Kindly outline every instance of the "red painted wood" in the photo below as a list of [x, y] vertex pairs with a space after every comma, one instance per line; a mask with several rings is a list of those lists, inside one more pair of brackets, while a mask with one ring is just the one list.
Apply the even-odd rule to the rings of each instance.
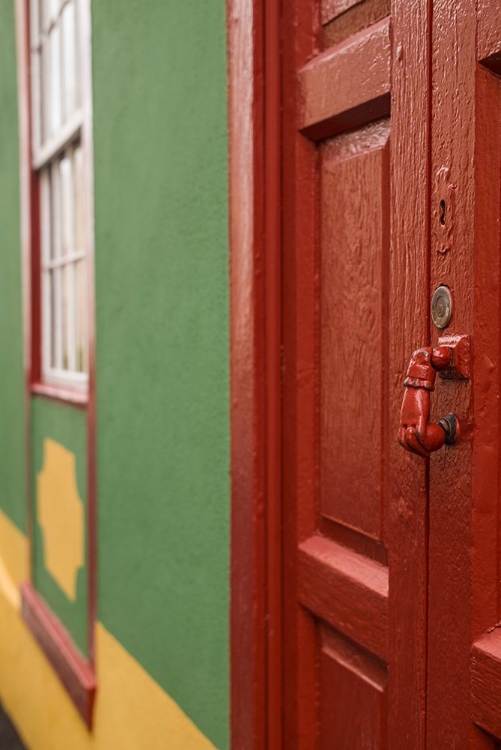
[[[429, 70], [428, 65], [429, 17], [423, 3], [395, 3], [393, 34], [409, 44], [405, 67], [393, 41], [392, 69], [387, 20], [343, 41], [327, 52], [318, 53], [318, 21], [314, 8], [298, 1], [284, 15], [284, 245], [284, 460], [286, 601], [285, 620], [285, 746], [293, 748], [354, 747], [424, 748], [424, 720], [426, 632], [426, 500], [424, 467], [411, 462], [396, 445], [394, 464], [389, 462], [390, 427], [397, 424], [402, 392], [396, 372], [402, 371], [412, 346], [425, 341], [428, 313], [427, 246]], [[328, 624], [335, 638], [348, 635], [357, 669], [326, 660], [320, 636]], [[401, 314], [405, 296], [410, 310], [424, 309], [423, 320]], [[397, 87], [390, 120], [375, 122], [389, 115], [390, 80]], [[379, 682], [375, 689], [368, 665], [377, 659]], [[385, 591], [374, 591], [370, 576], [376, 570]], [[384, 543], [383, 566], [369, 557]], [[395, 121], [399, 140], [393, 147]], [[413, 210], [406, 212], [400, 207], [409, 203]], [[352, 550], [333, 540], [341, 538]], [[397, 281], [388, 275], [398, 270]], [[409, 185], [409, 173], [417, 176]], [[346, 526], [346, 534], [334, 530]], [[299, 92], [294, 89], [299, 74]]]
[[388, 16], [390, 12], [390, 0], [361, 0], [340, 15], [333, 18], [323, 25], [322, 34], [322, 46], [324, 49], [339, 43]]
[[73, 701], [89, 729], [92, 723], [92, 711], [96, 688], [96, 680], [94, 671], [76, 649], [67, 632], [29, 583], [21, 586], [22, 602], [22, 615]]
[[[501, 214], [501, 100], [499, 15], [494, 0], [466, 0], [392, 1], [391, 18], [358, 31], [356, 21], [337, 25], [335, 47], [320, 27], [358, 4], [293, 1], [283, 4], [280, 28], [283, 56], [281, 97], [275, 87], [263, 114], [255, 88], [241, 93], [253, 126], [236, 139], [238, 163], [232, 174], [240, 211], [236, 238], [248, 248], [246, 273], [236, 277], [234, 305], [243, 314], [234, 321], [237, 376], [247, 373], [248, 379], [234, 381], [248, 411], [235, 422], [234, 465], [234, 540], [243, 540], [242, 554], [235, 552], [233, 629], [247, 618], [245, 636], [234, 640], [233, 663], [247, 646], [249, 657], [234, 680], [234, 694], [240, 701], [233, 736], [246, 747], [254, 743], [260, 715], [251, 701], [273, 693], [276, 708], [283, 699], [284, 726], [270, 747], [312, 750], [320, 748], [494, 748], [501, 740], [501, 697], [498, 638], [501, 562], [498, 491], [500, 414], [499, 393]], [[442, 379], [431, 404], [417, 404], [427, 421], [453, 410], [461, 419], [461, 440], [426, 460], [403, 452], [396, 441], [405, 371], [411, 351], [437, 346], [440, 332], [430, 328], [430, 293], [443, 282], [453, 290], [454, 314], [446, 333], [472, 336], [470, 380]], [[266, 659], [257, 622], [273, 600], [269, 589], [256, 590], [257, 572], [266, 577], [266, 562], [278, 560], [271, 545], [280, 515], [265, 503], [264, 523], [260, 502], [275, 490], [283, 495], [283, 689], [280, 697], [276, 675], [263, 675], [263, 689], [255, 678]], [[269, 215], [257, 197], [264, 174], [258, 129], [281, 100], [283, 110], [281, 138], [274, 120], [273, 152], [282, 149], [282, 180], [273, 164]], [[282, 481], [268, 482], [259, 435], [269, 416], [263, 373], [277, 386], [277, 364], [283, 372], [282, 409], [271, 423], [274, 461], [283, 463]], [[264, 224], [282, 246], [281, 266], [276, 256], [264, 262], [265, 275], [283, 282], [270, 294], [262, 284], [261, 243], [252, 241]], [[253, 20], [246, 44], [255, 51], [264, 32]], [[282, 331], [278, 327], [273, 294], [281, 295]], [[272, 218], [282, 191], [282, 228]], [[276, 442], [279, 416], [282, 420], [282, 452]], [[261, 65], [254, 66], [252, 81], [263, 80]], [[269, 336], [259, 336], [272, 316]], [[278, 340], [282, 344], [283, 360], [276, 358]], [[276, 14], [268, 29], [279, 30]], [[235, 334], [245, 332], [246, 349]], [[242, 462], [235, 446], [245, 446]], [[254, 564], [245, 570], [244, 556]]]
[[436, 423], [430, 420], [431, 403], [431, 392], [435, 390], [436, 373], [440, 370], [446, 370], [451, 367], [453, 359], [452, 347], [444, 346], [432, 347], [422, 347], [414, 352], [411, 357], [404, 382], [404, 393], [401, 411], [398, 439], [401, 446], [412, 453], [426, 457], [431, 453], [443, 447], [446, 440], [446, 432], [441, 426], [440, 422]]
[[[383, 300], [389, 245], [389, 192], [381, 187], [389, 182], [388, 121], [360, 129], [355, 140], [350, 133], [331, 140], [320, 149], [320, 203], [321, 291], [320, 298], [321, 330], [320, 394], [321, 466], [321, 515], [362, 531], [375, 538], [381, 538], [384, 398], [385, 394], [383, 362], [386, 352]], [[360, 435], [369, 432], [372, 440], [360, 442]], [[354, 391], [358, 392], [357, 398], [349, 398]]]
[[320, 139], [383, 116], [389, 112], [390, 73], [390, 44], [388, 20], [384, 20], [315, 57], [298, 72], [301, 103], [299, 114], [299, 125], [309, 137]]
[[474, 297], [474, 337], [473, 382], [475, 389], [473, 407], [475, 428], [473, 448], [472, 483], [472, 545], [475, 552], [472, 559], [472, 618], [471, 637], [476, 640], [500, 621], [500, 587], [501, 557], [500, 543], [499, 474], [501, 417], [499, 400], [500, 338], [493, 335], [493, 327], [498, 326], [501, 319], [500, 283], [501, 279], [501, 225], [491, 217], [501, 214], [501, 80], [479, 64], [476, 73], [475, 169], [475, 242], [474, 265], [475, 282]]
[[389, 582], [389, 620], [388, 747], [424, 750], [425, 738], [427, 575], [427, 472], [421, 458], [405, 454], [395, 438], [402, 398], [402, 381], [410, 352], [428, 341], [429, 205], [430, 39], [429, 35], [432, 13], [432, 2], [393, 0], [391, 5], [392, 35], [391, 193], [390, 251], [388, 315], [388, 390], [387, 439], [384, 456], [387, 472], [385, 486], [384, 523], [388, 552]]
[[231, 322], [231, 440], [232, 511], [231, 524], [231, 745], [246, 750], [266, 747], [266, 708], [267, 676], [265, 668], [266, 650], [266, 528], [263, 506], [266, 488], [264, 435], [266, 422], [264, 388], [266, 366], [264, 328], [266, 299], [263, 287], [264, 185], [264, 95], [262, 78], [264, 50], [263, 5], [256, 0], [229, 0], [228, 5], [230, 160], [230, 294]]
[[477, 59], [481, 61], [495, 72], [501, 75], [501, 17], [498, 0], [478, 0], [478, 18]]
[[345, 750], [373, 750], [386, 747], [387, 726], [386, 721], [386, 670], [382, 664], [368, 654], [355, 647], [348, 641], [341, 638], [335, 632], [321, 628], [320, 684], [321, 750]]
[[[501, 46], [501, 32], [498, 6], [488, 0], [478, 2], [477, 57], [483, 63], [475, 68], [475, 144], [474, 148], [475, 230], [473, 263], [474, 269], [474, 338], [476, 355], [473, 359], [473, 379], [474, 389], [473, 412], [475, 426], [472, 463], [472, 502], [471, 531], [472, 539], [471, 624], [470, 637], [475, 640], [471, 657], [471, 710], [473, 720], [494, 737], [501, 739], [501, 695], [499, 666], [500, 574], [499, 460], [500, 456], [499, 438], [501, 427], [499, 397], [500, 337], [492, 332], [499, 331], [500, 317], [501, 245], [501, 226], [491, 218], [501, 214], [501, 79], [490, 72], [499, 69], [493, 50]], [[482, 734], [475, 733], [474, 738], [479, 746], [489, 748], [499, 746]]]
[[264, 200], [265, 314], [265, 350], [266, 364], [265, 379], [266, 417], [264, 447], [266, 454], [266, 659], [267, 683], [266, 687], [267, 743], [268, 748], [282, 747], [283, 740], [282, 711], [283, 648], [282, 635], [282, 501], [281, 364], [282, 331], [281, 326], [281, 202], [282, 198], [281, 169], [281, 107], [282, 101], [281, 80], [280, 11], [282, 3], [278, 0], [268, 0], [264, 5], [264, 28], [265, 32], [264, 65], [265, 78], [264, 83], [264, 142], [265, 182], [263, 192]]
[[332, 19], [340, 15], [361, 2], [361, 0], [321, 0], [321, 20], [323, 24], [327, 23]]
[[388, 568], [353, 551], [320, 536], [316, 536], [299, 545], [298, 597], [300, 601], [319, 618], [350, 638], [355, 640], [382, 659], [387, 658], [388, 622]]
[[228, 4], [230, 150], [231, 414], [232, 443], [231, 448], [232, 488], [231, 561], [231, 722], [232, 747], [245, 748], [281, 747], [282, 658], [281, 653], [281, 523], [280, 458], [281, 444], [280, 421], [280, 166], [279, 3], [271, 0], [263, 4], [255, 0], [231, 0]]
[[499, 738], [501, 737], [501, 706], [499, 698], [501, 694], [501, 631], [496, 627], [492, 632], [487, 634], [476, 642], [472, 650], [471, 671], [472, 717], [475, 722], [493, 736]]
[[315, 143], [297, 134], [296, 126], [298, 110], [302, 104], [296, 73], [318, 52], [320, 28], [317, 10], [313, 3], [295, 1], [283, 3], [283, 244], [283, 334], [284, 366], [283, 429], [284, 565], [284, 748], [316, 748], [320, 728], [318, 635], [315, 621], [304, 607], [298, 604], [298, 544], [314, 534], [317, 526], [318, 437], [315, 413], [317, 390], [316, 368], [318, 364], [319, 349], [316, 322], [318, 318], [318, 281], [319, 259], [316, 243], [317, 232], [316, 225], [318, 179]]
[[[493, 514], [492, 499], [477, 494], [475, 457], [487, 436], [486, 432], [474, 430], [473, 440], [463, 440], [451, 450], [432, 458], [430, 463], [429, 604], [427, 735], [429, 746], [453, 745], [474, 748], [492, 748], [494, 743], [480, 732], [471, 721], [470, 658], [473, 635], [490, 624], [475, 593], [475, 572], [490, 564], [492, 538], [478, 527], [479, 513]], [[475, 1], [463, 0], [452, 5], [444, 0], [435, 0], [433, 21], [432, 155], [431, 164], [431, 290], [440, 283], [448, 284], [453, 293], [454, 315], [449, 331], [469, 333], [485, 322], [485, 305], [493, 300], [485, 299], [475, 277], [475, 258], [477, 251], [475, 216], [476, 206], [485, 199], [483, 178], [476, 165], [476, 117], [481, 118], [477, 68], [477, 15]], [[475, 348], [474, 377], [472, 382], [445, 381], [437, 392], [437, 412], [453, 403], [455, 411], [471, 434], [476, 399], [480, 396], [477, 357], [483, 358], [482, 369], [488, 366], [489, 349], [479, 350]], [[444, 203], [446, 207], [445, 222], [439, 221]], [[495, 324], [497, 338], [499, 334], [499, 315]], [[489, 413], [489, 419], [496, 419], [495, 413]], [[439, 334], [432, 331], [432, 342]], [[495, 442], [488, 449], [496, 450]], [[490, 260], [495, 259], [490, 248]]]

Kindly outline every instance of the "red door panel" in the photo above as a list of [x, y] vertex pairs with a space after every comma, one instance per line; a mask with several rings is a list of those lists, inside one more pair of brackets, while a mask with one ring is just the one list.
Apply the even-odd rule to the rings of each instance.
[[381, 539], [383, 492], [382, 484], [387, 337], [384, 292], [387, 286], [389, 238], [389, 122], [384, 120], [325, 142], [319, 149], [320, 171], [320, 269], [321, 279], [320, 302], [320, 412], [321, 512], [326, 518], [361, 531], [377, 539]]
[[[501, 179], [501, 8], [496, 0], [392, 0], [325, 0], [321, 3], [294, 1], [284, 7], [283, 177], [284, 525], [285, 747], [308, 750], [384, 748], [409, 750], [498, 747], [501, 736], [501, 585], [501, 552], [499, 515]], [[441, 335], [468, 334], [472, 343], [471, 377], [467, 380], [438, 380], [432, 399], [432, 420], [454, 411], [460, 419], [460, 440], [425, 459], [404, 451], [396, 441], [406, 366], [415, 348], [436, 345]], [[454, 311], [447, 329], [437, 330], [429, 314], [433, 290], [443, 283], [451, 289]]]
[[[388, 410], [390, 398], [389, 343], [391, 328], [389, 289], [392, 231], [391, 186], [396, 165], [392, 164], [391, 65], [391, 31], [388, 17], [350, 33], [341, 42], [322, 51], [322, 38], [328, 46], [337, 19], [347, 9], [331, 2], [321, 13], [330, 31], [324, 35], [300, 2], [291, 21], [295, 39], [286, 53], [286, 78], [290, 74], [289, 100], [295, 115], [286, 118], [284, 248], [285, 348], [285, 478], [286, 650], [286, 711], [285, 744], [287, 748], [383, 748], [388, 746], [389, 666], [403, 652], [418, 651], [420, 668], [411, 670], [409, 660], [401, 665], [402, 679], [411, 678], [393, 710], [395, 734], [405, 743], [406, 732], [418, 748], [424, 723], [419, 709], [424, 696], [425, 598], [421, 587], [424, 581], [424, 513], [415, 513], [402, 502], [397, 519], [388, 518]], [[399, 627], [398, 646], [391, 652], [389, 584], [392, 576], [401, 590], [394, 604], [394, 616], [399, 619], [410, 590], [415, 584], [414, 613]], [[389, 533], [406, 549], [388, 565]], [[409, 464], [402, 452], [396, 456], [400, 467]], [[425, 472], [419, 465], [416, 476], [421, 483]], [[298, 123], [294, 130], [287, 131], [287, 123]], [[425, 278], [416, 288], [425, 291]], [[404, 641], [412, 636], [412, 648]], [[404, 565], [406, 582], [400, 577]]]
[[386, 746], [386, 670], [382, 664], [351, 644], [348, 640], [341, 638], [334, 632], [321, 629], [320, 684], [321, 716], [320, 733], [322, 750], [331, 750], [336, 747], [342, 750], [352, 750], [356, 748], [363, 750], [375, 750]]

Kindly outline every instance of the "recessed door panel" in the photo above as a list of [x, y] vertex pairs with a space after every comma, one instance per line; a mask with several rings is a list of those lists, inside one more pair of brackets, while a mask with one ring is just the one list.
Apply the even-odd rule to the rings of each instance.
[[386, 121], [332, 140], [321, 148], [320, 206], [321, 224], [321, 364], [320, 368], [321, 410], [321, 486], [322, 514], [380, 539], [381, 531], [383, 448], [387, 343], [385, 313], [385, 292], [387, 285], [389, 228], [389, 125]]

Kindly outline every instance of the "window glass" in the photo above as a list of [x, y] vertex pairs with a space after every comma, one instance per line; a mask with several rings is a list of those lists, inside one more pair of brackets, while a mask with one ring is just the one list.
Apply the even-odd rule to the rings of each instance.
[[42, 371], [44, 382], [85, 388], [87, 381], [88, 355], [87, 293], [84, 150], [82, 139], [83, 116], [81, 108], [81, 73], [83, 66], [78, 62], [82, 47], [79, 39], [78, 0], [31, 0], [30, 8], [32, 92], [33, 166], [40, 174], [40, 204], [42, 303]]

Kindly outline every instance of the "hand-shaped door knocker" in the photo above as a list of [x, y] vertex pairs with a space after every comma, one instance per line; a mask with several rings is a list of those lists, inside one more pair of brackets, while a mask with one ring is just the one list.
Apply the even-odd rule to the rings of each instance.
[[450, 379], [468, 379], [469, 342], [467, 335], [458, 337], [445, 337], [439, 341], [439, 347], [424, 347], [417, 350], [412, 355], [404, 382], [405, 391], [402, 404], [398, 440], [402, 448], [419, 455], [425, 457], [438, 450], [445, 444], [451, 445], [455, 442], [458, 430], [456, 415], [449, 414], [436, 422], [430, 422], [431, 393], [434, 389], [437, 371], [444, 377]]

